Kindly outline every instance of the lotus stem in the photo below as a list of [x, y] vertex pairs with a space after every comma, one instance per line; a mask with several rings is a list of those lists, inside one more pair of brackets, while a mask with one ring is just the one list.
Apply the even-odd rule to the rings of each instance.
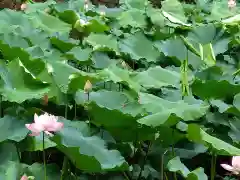
[[43, 134], [43, 140], [42, 138], [43, 142], [43, 155], [44, 169], [44, 179], [47, 180], [47, 174], [46, 169], [46, 165], [45, 152], [45, 145], [44, 140], [45, 136], [44, 135], [44, 131]]
[[214, 154], [212, 155], [211, 164], [211, 180], [214, 180], [215, 179], [216, 165], [216, 155]]
[[90, 98], [90, 93], [88, 91], [87, 95], [87, 99], [89, 102]]
[[161, 158], [161, 172], [160, 170], [161, 176], [161, 180], [164, 180], [164, 153]]
[[[174, 145], [172, 145], [172, 157], [175, 157], [175, 154]], [[173, 172], [174, 180], [177, 180], [177, 176], [176, 172]], [[172, 134], [174, 131], [173, 129]]]
[[146, 154], [144, 158], [143, 163], [142, 163], [140, 172], [138, 177], [137, 180], [141, 179], [142, 173], [144, 169], [144, 166], [147, 160], [148, 154], [152, 145], [153, 142], [151, 141], [148, 145]]
[[168, 176], [167, 176], [166, 172], [164, 172], [165, 180], [168, 180]]
[[0, 94], [0, 118], [4, 117], [3, 116], [2, 111], [2, 96]]
[[130, 180], [126, 173], [124, 171], [123, 174], [126, 179], [126, 180]]
[[[64, 156], [63, 164], [62, 167], [61, 176], [61, 180], [63, 180], [66, 173], [68, 169], [68, 160], [67, 156]], [[68, 113], [68, 105], [66, 102], [65, 109], [65, 119], [67, 119]]]
[[64, 116], [65, 114], [65, 119], [67, 119], [68, 107], [67, 103], [65, 106], [65, 113]]
[[63, 180], [65, 175], [67, 171], [68, 165], [68, 159], [65, 155], [64, 157], [62, 169], [61, 176], [61, 180]]
[[77, 117], [77, 103], [75, 101], [74, 112], [74, 118], [76, 121]]

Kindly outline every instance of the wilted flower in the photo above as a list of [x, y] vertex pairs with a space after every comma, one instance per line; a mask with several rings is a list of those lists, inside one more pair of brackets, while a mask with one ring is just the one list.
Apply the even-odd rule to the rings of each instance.
[[20, 180], [28, 180], [28, 176], [27, 176], [24, 174], [21, 178]]
[[234, 0], [228, 0], [228, 6], [229, 8], [233, 8], [236, 7], [236, 1]]
[[231, 172], [236, 175], [238, 175], [240, 172], [240, 156], [233, 156], [232, 161], [232, 166], [231, 166], [227, 164], [221, 164], [222, 167], [227, 170]]
[[87, 80], [84, 86], [84, 91], [85, 93], [89, 93], [92, 89], [92, 85], [90, 81], [88, 80]]
[[57, 121], [58, 118], [56, 116], [50, 115], [47, 113], [44, 114], [39, 116], [36, 113], [34, 116], [34, 123], [30, 124], [26, 124], [25, 126], [32, 132], [30, 135], [31, 136], [37, 136], [42, 132], [44, 131], [46, 134], [51, 135], [53, 134], [49, 132], [55, 132], [61, 130], [63, 127], [63, 123]]

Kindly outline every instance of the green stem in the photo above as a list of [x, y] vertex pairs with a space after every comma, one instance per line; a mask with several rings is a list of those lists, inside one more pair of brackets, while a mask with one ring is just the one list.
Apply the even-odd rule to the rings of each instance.
[[[175, 157], [174, 145], [172, 145], [172, 157]], [[174, 180], [177, 180], [177, 176], [176, 172], [173, 172], [174, 178]], [[174, 133], [174, 130], [173, 131]]]
[[237, 70], [237, 71], [233, 73], [233, 76], [235, 76], [239, 74], [240, 73], [240, 69]]
[[118, 90], [120, 93], [121, 89], [121, 85], [122, 84], [118, 83]]
[[67, 171], [68, 167], [68, 159], [65, 155], [62, 168], [61, 176], [61, 180], [63, 180]]
[[174, 180], [177, 180], [177, 175], [175, 171], [174, 174]]
[[[68, 160], [67, 156], [64, 156], [63, 164], [62, 167], [61, 176], [61, 180], [63, 180], [65, 176], [66, 173], [67, 175], [68, 167]], [[68, 105], [66, 102], [65, 109], [65, 119], [67, 119], [68, 113]]]
[[74, 112], [74, 118], [76, 121], [77, 117], [77, 105], [75, 101]]
[[46, 169], [46, 165], [45, 152], [45, 147], [44, 143], [45, 145], [44, 140], [44, 131], [43, 133], [43, 140], [42, 138], [43, 142], [43, 155], [44, 169], [44, 174], [45, 180], [47, 180], [47, 174]]
[[168, 176], [167, 176], [166, 172], [164, 172], [165, 180], [168, 180]]
[[130, 180], [126, 173], [124, 171], [123, 173], [124, 177], [128, 180]]
[[164, 175], [166, 175], [166, 173], [164, 171], [164, 158], [165, 154], [169, 151], [167, 150], [162, 154], [161, 159], [161, 171], [160, 169], [161, 175], [161, 179], [159, 180], [164, 180]]
[[2, 110], [2, 96], [0, 94], [0, 118], [3, 117]]
[[87, 92], [87, 99], [88, 103], [90, 99], [90, 94], [91, 93]]
[[183, 61], [180, 68], [181, 70], [181, 79], [182, 93], [183, 98], [184, 96], [188, 96], [190, 93], [188, 79], [188, 50], [186, 46], [186, 52], [187, 52], [186, 56], [186, 60]]
[[20, 163], [21, 161], [21, 153], [17, 144], [18, 143], [15, 144], [18, 156], [19, 160]]
[[110, 90], [112, 90], [112, 82], [108, 82], [110, 83]]
[[211, 164], [211, 180], [214, 180], [215, 179], [216, 165], [216, 155], [214, 154], [212, 155]]
[[147, 160], [148, 154], [152, 144], [152, 142], [150, 142], [148, 146], [147, 151], [142, 164], [141, 167], [141, 169], [138, 177], [137, 180], [141, 179], [143, 168], [144, 170], [144, 166]]
[[67, 119], [68, 107], [67, 103], [65, 106], [65, 119]]
[[161, 176], [161, 180], [164, 180], [164, 153], [161, 158], [161, 172], [160, 170]]
[[133, 149], [134, 147], [133, 152], [133, 157], [134, 157], [138, 149], [137, 147], [138, 141], [138, 132], [136, 132], [135, 140], [133, 146], [134, 146]]

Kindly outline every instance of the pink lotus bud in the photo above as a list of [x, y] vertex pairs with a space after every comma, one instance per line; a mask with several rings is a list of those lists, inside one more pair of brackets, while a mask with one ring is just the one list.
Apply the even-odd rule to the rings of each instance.
[[20, 180], [28, 180], [28, 176], [27, 176], [24, 174], [21, 178]]
[[228, 0], [228, 6], [230, 9], [236, 7], [236, 1], [234, 0]]

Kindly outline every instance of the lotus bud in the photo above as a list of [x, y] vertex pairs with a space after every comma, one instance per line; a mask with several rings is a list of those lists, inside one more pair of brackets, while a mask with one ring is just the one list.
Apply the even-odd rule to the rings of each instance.
[[126, 63], [124, 62], [126, 61], [122, 61], [121, 65], [125, 68], [127, 67]]
[[44, 12], [49, 14], [51, 11], [51, 9], [50, 8], [46, 8], [45, 10], [44, 8]]
[[89, 7], [88, 2], [88, 0], [85, 0], [84, 3], [84, 10], [87, 11], [88, 11]]
[[85, 93], [89, 93], [92, 89], [92, 85], [90, 81], [88, 80], [87, 80], [84, 86], [84, 91]]
[[130, 66], [124, 61], [122, 61], [121, 64], [123, 68], [130, 69]]
[[234, 0], [228, 0], [228, 7], [231, 9], [235, 7], [236, 7], [236, 1]]
[[101, 11], [100, 14], [101, 16], [105, 16], [107, 14], [103, 11]]
[[23, 11], [27, 9], [27, 4], [23, 3], [20, 7], [21, 10]]
[[33, 180], [36, 179], [32, 176], [27, 176], [25, 173], [21, 178], [20, 180]]
[[43, 98], [43, 105], [46, 105], [44, 106], [48, 105], [48, 95], [46, 93]]
[[21, 178], [20, 180], [28, 180], [28, 176], [27, 176], [24, 174]]

